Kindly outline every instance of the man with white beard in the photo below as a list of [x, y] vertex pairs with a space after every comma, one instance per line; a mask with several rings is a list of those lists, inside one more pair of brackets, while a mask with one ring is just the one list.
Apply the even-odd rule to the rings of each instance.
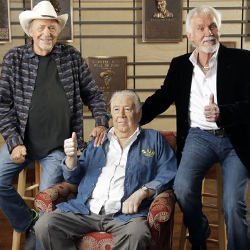
[[221, 14], [212, 7], [204, 5], [193, 9], [188, 13], [186, 23], [187, 36], [196, 48], [193, 53], [180, 56], [173, 59], [164, 83], [161, 88], [146, 100], [142, 108], [142, 114], [141, 125], [148, 123], [174, 103], [176, 107], [177, 121], [177, 157], [179, 165], [174, 185], [174, 190], [179, 204], [184, 216], [184, 222], [189, 231], [189, 238], [193, 250], [207, 250], [206, 242], [210, 232], [208, 221], [202, 211], [201, 194], [202, 181], [209, 170], [214, 163], [220, 162], [223, 170], [223, 207], [227, 229], [228, 243], [228, 250], [245, 249], [250, 249], [249, 227], [246, 198], [250, 174], [250, 142], [250, 75], [249, 71], [250, 55], [249, 51], [237, 49], [228, 49], [219, 43], [221, 20]]

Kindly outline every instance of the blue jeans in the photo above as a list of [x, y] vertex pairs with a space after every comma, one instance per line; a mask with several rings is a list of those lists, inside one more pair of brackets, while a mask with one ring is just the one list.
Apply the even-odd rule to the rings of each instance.
[[201, 194], [202, 181], [209, 170], [214, 163], [220, 162], [222, 166], [223, 176], [223, 207], [227, 229], [228, 243], [228, 250], [244, 249], [245, 250], [250, 249], [249, 223], [248, 219], [246, 198], [250, 174], [238, 157], [228, 137], [217, 137], [207, 132], [203, 131], [198, 128], [190, 128], [182, 154], [182, 158], [180, 164], [174, 183], [174, 191], [176, 195], [178, 203], [184, 215], [184, 222], [189, 230], [189, 239], [191, 244], [201, 244], [206, 241], [208, 226], [208, 220], [202, 211]]
[[41, 182], [39, 189], [41, 191], [55, 184], [59, 183], [63, 180], [63, 176], [62, 172], [61, 163], [65, 156], [64, 152], [57, 150], [52, 151], [47, 157], [41, 158], [29, 155], [26, 156], [26, 161], [22, 164], [16, 164], [11, 161], [9, 152], [8, 151], [6, 143], [1, 150], [0, 157], [0, 207], [7, 218], [16, 232], [22, 232], [26, 230], [30, 225], [33, 219], [33, 215], [31, 210], [17, 192], [12, 186], [13, 181], [24, 168], [32, 161], [38, 159], [42, 167]]

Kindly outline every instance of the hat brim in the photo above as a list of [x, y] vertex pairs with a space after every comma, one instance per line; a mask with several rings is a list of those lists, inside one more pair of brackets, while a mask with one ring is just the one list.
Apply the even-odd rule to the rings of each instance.
[[68, 14], [64, 14], [56, 17], [55, 18], [51, 17], [45, 17], [33, 12], [34, 11], [23, 11], [19, 16], [19, 20], [22, 28], [27, 35], [30, 36], [29, 33], [28, 27], [30, 22], [35, 19], [42, 19], [53, 20], [57, 20], [59, 24], [60, 33], [63, 28], [64, 28], [68, 18]]

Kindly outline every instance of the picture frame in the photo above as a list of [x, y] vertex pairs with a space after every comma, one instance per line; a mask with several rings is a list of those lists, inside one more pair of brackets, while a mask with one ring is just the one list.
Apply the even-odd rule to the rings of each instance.
[[[58, 41], [63, 42], [73, 42], [73, 0], [66, 0], [68, 1], [62, 0], [50, 0], [50, 1], [55, 8], [57, 13], [57, 15], [68, 14], [68, 19], [65, 26], [58, 36]], [[31, 9], [38, 3], [42, 0], [31, 0]]]
[[11, 43], [11, 34], [10, 17], [10, 4], [9, 0], [0, 0], [0, 7], [1, 5], [0, 12], [1, 10], [0, 19], [0, 43]]
[[182, 32], [183, 22], [183, 0], [143, 0], [142, 5], [142, 42], [178, 42], [182, 41], [183, 36]]
[[94, 80], [95, 80], [100, 90], [102, 91], [107, 102], [109, 104], [112, 94], [117, 91], [125, 90], [127, 87], [127, 57], [123, 56], [107, 57], [109, 56], [96, 56], [94, 57], [87, 57], [87, 61]]

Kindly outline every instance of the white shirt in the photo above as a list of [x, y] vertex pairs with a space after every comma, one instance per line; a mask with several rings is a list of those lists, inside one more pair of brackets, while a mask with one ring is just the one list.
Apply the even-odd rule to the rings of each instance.
[[110, 143], [106, 159], [106, 164], [103, 168], [92, 194], [91, 198], [89, 199], [89, 203], [91, 212], [98, 214], [101, 210], [103, 206], [106, 214], [114, 213], [121, 209], [121, 200], [124, 194], [124, 187], [125, 169], [127, 161], [128, 152], [132, 144], [136, 139], [140, 132], [138, 127], [134, 134], [130, 136], [124, 148], [122, 149], [118, 141], [118, 139], [114, 134], [114, 128], [111, 128], [108, 134], [108, 138]]
[[209, 71], [205, 75], [197, 63], [197, 56], [198, 54], [196, 50], [191, 54], [189, 59], [194, 66], [193, 74], [192, 79], [190, 96], [189, 113], [189, 123], [191, 127], [198, 127], [203, 130], [218, 129], [217, 123], [213, 122], [207, 122], [204, 113], [204, 106], [209, 105], [210, 95], [212, 92], [214, 95], [214, 102], [217, 103], [217, 65], [218, 49], [213, 55], [209, 62]]

